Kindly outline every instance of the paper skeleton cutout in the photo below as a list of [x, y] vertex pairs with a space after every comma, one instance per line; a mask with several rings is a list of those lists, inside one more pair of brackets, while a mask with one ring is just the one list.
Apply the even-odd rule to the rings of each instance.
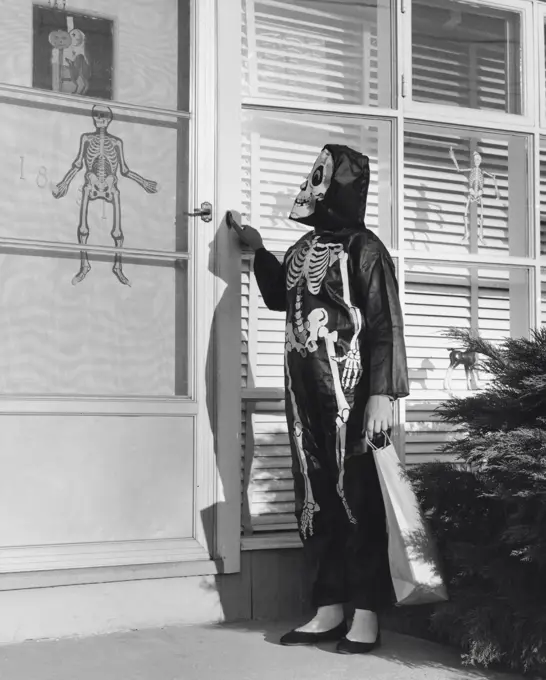
[[482, 157], [476, 150], [472, 155], [473, 165], [471, 168], [460, 168], [454, 153], [453, 147], [450, 147], [450, 156], [454, 164], [457, 171], [462, 174], [468, 174], [468, 190], [465, 207], [464, 218], [464, 234], [462, 242], [468, 242], [470, 237], [469, 224], [469, 213], [471, 204], [477, 204], [479, 209], [478, 224], [478, 243], [484, 246], [484, 214], [483, 201], [485, 177], [490, 177], [493, 181], [497, 200], [501, 200], [498, 184], [495, 175], [481, 169]]
[[[58, 199], [66, 195], [71, 183], [80, 170], [85, 167], [85, 175], [77, 234], [79, 244], [87, 244], [89, 235], [88, 214], [90, 201], [100, 200], [113, 205], [113, 225], [111, 233], [115, 246], [120, 249], [123, 245], [124, 237], [121, 225], [121, 212], [120, 191], [118, 187], [118, 170], [122, 176], [137, 182], [147, 193], [157, 193], [157, 182], [145, 178], [129, 169], [124, 154], [123, 141], [108, 132], [108, 128], [113, 118], [113, 113], [109, 107], [96, 105], [91, 111], [96, 131], [81, 135], [78, 154], [70, 169], [52, 192], [54, 197]], [[79, 273], [71, 281], [75, 285], [84, 280], [91, 268], [87, 252], [81, 251], [80, 257], [81, 261]], [[115, 253], [113, 273], [123, 285], [131, 285], [122, 270], [122, 258], [120, 253]]]
[[478, 389], [478, 373], [477, 364], [478, 366], [477, 354], [475, 351], [450, 349], [449, 359], [450, 361], [444, 381], [444, 390], [451, 392], [453, 370], [459, 366], [463, 366], [465, 370], [467, 387], [468, 391]]
[[[336, 452], [338, 471], [337, 491], [343, 503], [350, 522], [356, 523], [345, 498], [343, 483], [345, 464], [346, 432], [350, 409], [344, 390], [353, 390], [362, 374], [359, 340], [362, 324], [361, 311], [351, 303], [347, 263], [348, 257], [341, 244], [322, 243], [317, 235], [292, 251], [287, 259], [286, 285], [289, 290], [296, 287], [295, 313], [293, 319], [287, 322], [285, 336], [285, 367], [294, 418], [293, 432], [305, 486], [301, 528], [303, 536], [313, 535], [313, 516], [320, 509], [314, 497], [309, 477], [307, 456], [303, 447], [302, 424], [293, 390], [288, 361], [288, 354], [296, 350], [304, 358], [308, 352], [317, 352], [319, 340], [324, 340], [334, 385], [337, 407], [336, 430]], [[302, 315], [302, 294], [305, 286], [313, 296], [319, 293], [328, 268], [338, 261], [340, 266], [343, 288], [343, 297], [354, 323], [354, 333], [348, 354], [339, 358], [336, 351], [337, 331], [330, 332], [327, 327], [329, 313], [323, 308], [314, 308], [305, 320]], [[340, 380], [338, 363], [346, 364]]]
[[81, 30], [75, 29], [73, 17], [67, 16], [67, 30], [58, 29], [50, 32], [48, 39], [52, 47], [51, 63], [52, 69], [52, 91], [85, 95], [89, 89], [91, 73], [91, 68], [86, 46], [86, 36]]
[[332, 178], [334, 166], [334, 161], [332, 155], [327, 149], [323, 149], [316, 161], [311, 172], [300, 188], [300, 192], [296, 198], [290, 217], [294, 219], [309, 217], [315, 210], [316, 202], [323, 200], [327, 191], [330, 186]]

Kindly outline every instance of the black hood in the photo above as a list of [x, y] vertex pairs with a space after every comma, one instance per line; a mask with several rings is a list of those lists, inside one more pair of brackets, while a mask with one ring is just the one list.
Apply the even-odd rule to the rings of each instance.
[[369, 158], [345, 145], [328, 144], [323, 148], [330, 152], [334, 161], [334, 167], [331, 183], [322, 201], [317, 201], [313, 214], [302, 218], [290, 218], [298, 222], [315, 228], [316, 232], [326, 232], [353, 231], [365, 228], [365, 213], [370, 176], [369, 163]]

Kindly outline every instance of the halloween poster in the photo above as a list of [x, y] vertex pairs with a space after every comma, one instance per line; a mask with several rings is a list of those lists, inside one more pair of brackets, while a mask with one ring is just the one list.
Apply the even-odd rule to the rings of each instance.
[[33, 87], [69, 94], [74, 94], [109, 100], [113, 100], [113, 20], [96, 17], [52, 7], [33, 5]]

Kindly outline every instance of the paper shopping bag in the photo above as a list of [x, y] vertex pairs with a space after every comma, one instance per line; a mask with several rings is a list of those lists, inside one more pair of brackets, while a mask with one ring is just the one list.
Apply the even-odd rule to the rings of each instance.
[[383, 448], [372, 447], [386, 511], [388, 534], [388, 547], [391, 575], [398, 605], [412, 605], [433, 603], [447, 600], [448, 596], [443, 580], [439, 572], [436, 547], [417, 499], [410, 482], [406, 477], [393, 444], [390, 442]]

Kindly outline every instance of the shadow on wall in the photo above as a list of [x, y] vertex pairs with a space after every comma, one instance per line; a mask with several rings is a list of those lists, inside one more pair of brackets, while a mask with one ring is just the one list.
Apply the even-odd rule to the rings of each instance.
[[[217, 439], [216, 408], [214, 388], [216, 383], [215, 376], [216, 367], [215, 342], [219, 319], [224, 318], [230, 313], [230, 300], [233, 292], [230, 288], [230, 282], [222, 277], [226, 287], [216, 306], [213, 317], [207, 353], [205, 374], [206, 384], [206, 407], [211, 430], [214, 434], [214, 449], [218, 473], [220, 477], [219, 489], [223, 490], [224, 497], [229, 499], [236, 491], [227, 487], [222, 467], [226, 463], [219, 458], [219, 448], [222, 444]], [[228, 575], [216, 575], [214, 587], [219, 597], [225, 621], [236, 621], [250, 618], [250, 596], [247, 600], [243, 572], [242, 568], [240, 574]], [[217, 502], [201, 511], [201, 518], [208, 546], [212, 548], [216, 545], [216, 525], [217, 519], [223, 511], [227, 511], [227, 502], [223, 500]], [[219, 276], [215, 266], [217, 252], [226, 247], [226, 241], [232, 234], [226, 234], [227, 228], [223, 218], [209, 246], [208, 270], [215, 276]], [[234, 389], [234, 395], [238, 393], [239, 384]], [[212, 588], [213, 586], [206, 584], [204, 588]], [[231, 461], [235, 466], [237, 461]]]
[[[302, 567], [301, 550], [295, 549], [242, 551], [240, 573], [216, 576], [214, 585], [204, 584], [205, 588], [214, 588], [219, 596], [225, 621], [239, 621], [255, 619], [277, 620], [305, 616], [310, 609], [308, 590]], [[243, 449], [239, 446], [237, 459], [228, 461], [219, 457], [219, 449], [222, 444], [215, 436], [215, 453], [220, 479], [220, 486], [226, 498], [201, 511], [201, 517], [209, 547], [215, 545], [215, 529], [217, 518], [229, 507], [233, 512], [233, 505], [243, 502], [242, 517], [249, 519], [248, 496], [248, 473], [244, 477], [244, 486], [242, 494], [238, 484], [230, 488], [229, 481], [233, 475], [226, 475], [226, 465], [234, 465], [240, 471]], [[215, 309], [207, 354], [206, 367], [207, 392], [206, 397], [207, 413], [212, 431], [217, 433], [215, 402], [215, 395], [212, 389], [215, 384], [214, 375], [216, 370], [215, 351], [215, 333], [219, 319], [234, 313], [232, 299], [234, 292], [239, 300], [240, 290], [238, 283], [223, 280], [227, 286]], [[218, 276], [215, 270], [215, 253], [230, 246], [228, 240], [235, 237], [228, 232], [223, 219], [209, 247], [209, 271]], [[250, 366], [248, 366], [247, 384], [254, 384]], [[233, 386], [233, 397], [239, 399], [239, 384]], [[241, 332], [233, 340], [240, 349], [242, 341]], [[236, 245], [233, 256], [240, 256], [240, 251]], [[238, 421], [234, 427], [240, 424], [242, 414], [239, 410]], [[247, 470], [252, 462], [247, 460], [246, 465]], [[232, 290], [237, 285], [237, 291]]]

